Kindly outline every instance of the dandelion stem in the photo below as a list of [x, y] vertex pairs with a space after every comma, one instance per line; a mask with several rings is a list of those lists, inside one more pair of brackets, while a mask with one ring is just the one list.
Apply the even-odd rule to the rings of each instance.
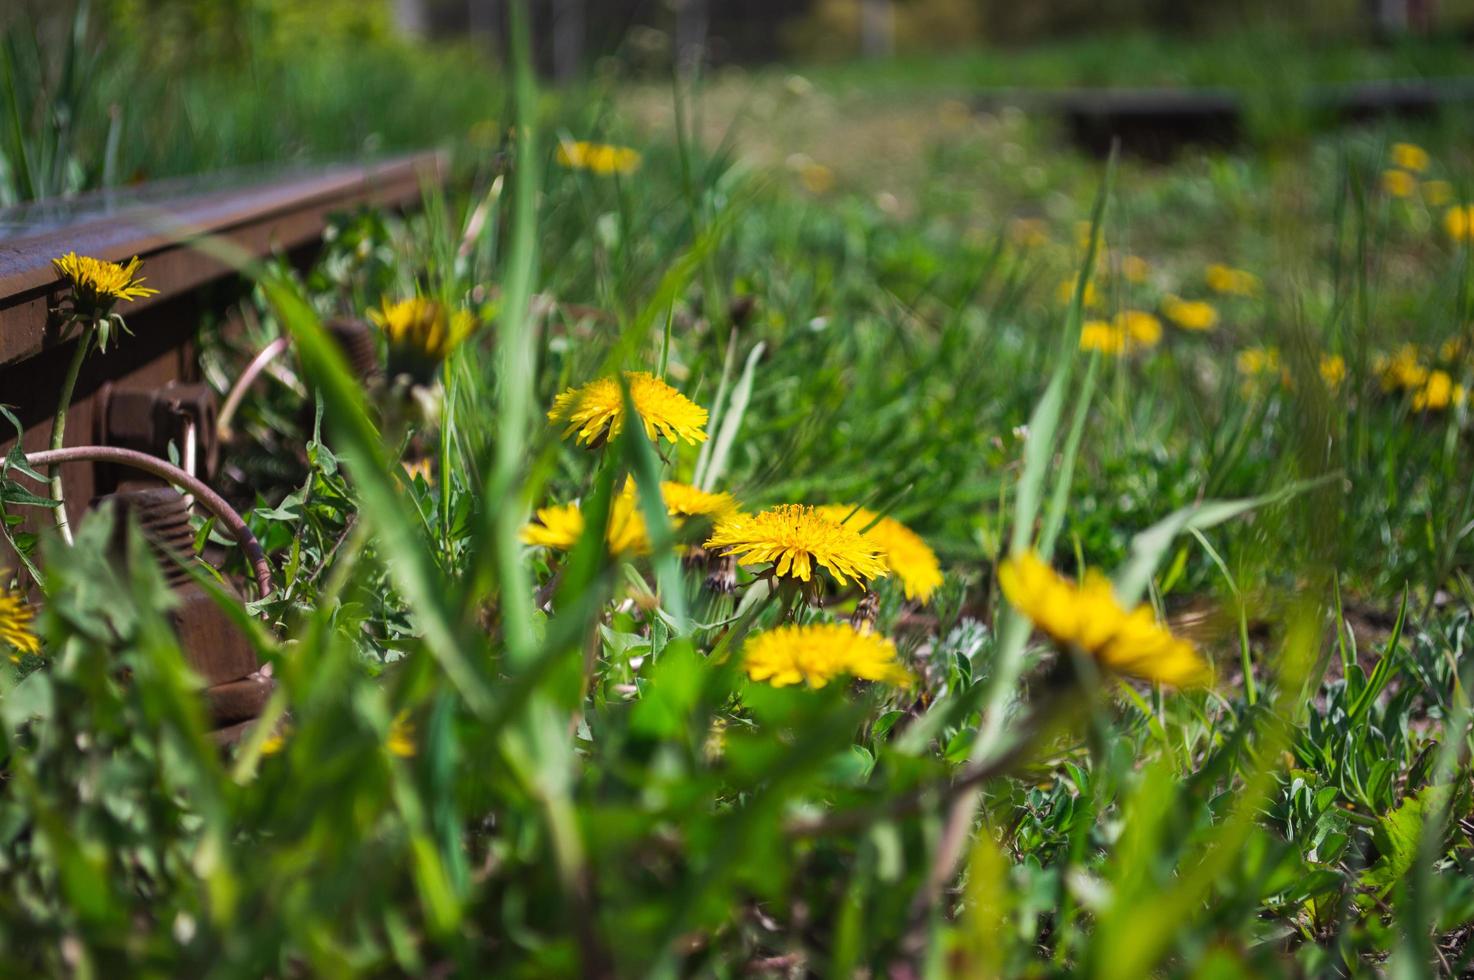
[[217, 422], [217, 436], [222, 440], [229, 440], [233, 435], [231, 423], [250, 386], [260, 374], [268, 368], [272, 362], [290, 347], [290, 337], [278, 337], [260, 351], [245, 368], [230, 390], [219, 412]]
[[[78, 338], [75, 351], [62, 384], [57, 410], [54, 418], [50, 444], [50, 449], [55, 451], [63, 448], [67, 417], [82, 364], [92, 344], [93, 328], [89, 325], [83, 327]], [[58, 505], [52, 510], [56, 525], [64, 541], [70, 546], [73, 542], [66, 511], [61, 473], [61, 462], [51, 464], [48, 472], [51, 497]]]

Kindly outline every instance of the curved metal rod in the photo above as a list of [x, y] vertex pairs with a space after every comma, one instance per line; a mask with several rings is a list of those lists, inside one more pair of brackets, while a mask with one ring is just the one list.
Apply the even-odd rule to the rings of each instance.
[[200, 480], [165, 460], [138, 451], [116, 447], [98, 446], [81, 446], [27, 453], [27, 462], [33, 467], [72, 462], [105, 462], [142, 470], [192, 494], [198, 502], [221, 521], [237, 542], [253, 567], [260, 598], [269, 595], [274, 588], [270, 565], [260, 544], [243, 519], [221, 496]]
[[223, 442], [231, 437], [230, 423], [250, 386], [265, 369], [290, 346], [290, 337], [283, 336], [277, 338], [263, 348], [245, 367], [230, 390], [220, 410], [217, 420], [217, 435]]

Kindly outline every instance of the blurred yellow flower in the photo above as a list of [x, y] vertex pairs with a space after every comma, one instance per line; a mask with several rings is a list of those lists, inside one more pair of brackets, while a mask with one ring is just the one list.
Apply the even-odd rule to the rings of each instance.
[[1251, 377], [1255, 377], [1265, 374], [1280, 373], [1280, 357], [1278, 349], [1274, 347], [1255, 347], [1243, 350], [1236, 356], [1236, 366], [1239, 373]]
[[772, 563], [774, 575], [780, 578], [810, 582], [816, 564], [827, 569], [841, 586], [851, 577], [863, 585], [865, 580], [884, 577], [888, 572], [878, 545], [847, 524], [843, 525], [825, 516], [812, 506], [782, 505], [751, 515], [738, 514], [718, 523], [705, 548], [724, 549], [723, 556], [734, 556], [743, 565]]
[[[1061, 281], [1057, 290], [1057, 295], [1059, 302], [1067, 304], [1073, 301], [1076, 284], [1076, 280], [1072, 278]], [[1085, 286], [1083, 297], [1083, 305], [1087, 308], [1092, 308], [1097, 306], [1100, 300], [1099, 291], [1093, 281], [1088, 281]]]
[[1124, 333], [1111, 323], [1103, 320], [1087, 320], [1082, 325], [1079, 346], [1082, 351], [1096, 351], [1107, 355], [1118, 356], [1125, 352], [1127, 339]]
[[1125, 310], [1117, 314], [1112, 321], [1090, 320], [1081, 325], [1080, 350], [1097, 351], [1108, 355], [1119, 356], [1125, 353], [1154, 347], [1161, 341], [1162, 327], [1160, 320], [1154, 314], [1138, 310]]
[[1016, 245], [1026, 248], [1035, 248], [1048, 244], [1050, 240], [1047, 224], [1040, 218], [1014, 218], [1009, 222], [1008, 229], [1009, 238]]
[[1391, 146], [1391, 156], [1394, 166], [1413, 172], [1422, 172], [1429, 166], [1430, 158], [1428, 152], [1418, 145], [1406, 142], [1397, 142]]
[[262, 755], [274, 755], [279, 753], [285, 748], [288, 738], [291, 734], [291, 726], [284, 720], [262, 743], [260, 751]]
[[[620, 434], [624, 423], [624, 401], [618, 382], [613, 378], [603, 378], [558, 394], [547, 417], [553, 424], [565, 424], [564, 439], [575, 434], [576, 442], [596, 449]], [[629, 386], [630, 399], [644, 426], [647, 435], [653, 442], [659, 435], [672, 442], [683, 440], [693, 445], [706, 440], [705, 426], [709, 413], [662, 380], [647, 372], [626, 372], [624, 376]]]
[[1147, 260], [1137, 255], [1125, 255], [1121, 261], [1121, 271], [1124, 278], [1129, 282], [1136, 284], [1146, 283], [1150, 275], [1151, 265]]
[[1260, 290], [1260, 279], [1251, 272], [1216, 263], [1208, 266], [1205, 271], [1205, 280], [1210, 289], [1221, 294], [1248, 297], [1257, 295]]
[[141, 285], [146, 280], [137, 274], [141, 266], [141, 259], [135, 256], [126, 265], [78, 255], [73, 251], [52, 260], [53, 268], [71, 291], [73, 299], [79, 311], [87, 315], [100, 316], [107, 313], [119, 301], [132, 301], [157, 294], [158, 290]]
[[[521, 534], [522, 540], [529, 545], [567, 552], [573, 548], [584, 531], [585, 521], [579, 504], [571, 503], [537, 509], [535, 519], [524, 527]], [[644, 518], [636, 505], [634, 493], [621, 492], [612, 499], [606, 537], [609, 552], [618, 556], [649, 554], [650, 543]]]
[[1108, 579], [1097, 571], [1091, 570], [1080, 585], [1058, 574], [1033, 552], [1023, 552], [1004, 561], [998, 568], [998, 581], [1007, 600], [1058, 645], [1077, 649], [1093, 657], [1105, 671], [1178, 687], [1203, 686], [1211, 681], [1211, 668], [1190, 643], [1178, 638], [1157, 622], [1150, 607], [1143, 605], [1130, 612], [1121, 606]]
[[1462, 405], [1466, 399], [1466, 392], [1462, 385], [1456, 384], [1448, 373], [1440, 369], [1429, 373], [1424, 384], [1413, 392], [1412, 407], [1416, 410], [1442, 410], [1454, 406]]
[[617, 174], [624, 175], [632, 174], [640, 167], [642, 160], [640, 153], [631, 148], [585, 141], [565, 141], [559, 143], [556, 155], [558, 163], [568, 168], [586, 170], [601, 176]]
[[[637, 488], [632, 477], [612, 502], [606, 538], [610, 551], [617, 555], [641, 555], [650, 553], [651, 546], [643, 514], [638, 506]], [[688, 484], [666, 481], [660, 484], [663, 506], [676, 527], [693, 518], [723, 519], [739, 513], [737, 502], [730, 494], [706, 492]], [[585, 524], [580, 505], [567, 504], [538, 509], [534, 520], [523, 528], [521, 538], [527, 544], [563, 551], [571, 550], [583, 532]]]
[[1210, 330], [1217, 324], [1218, 318], [1217, 310], [1209, 303], [1202, 301], [1189, 301], [1169, 294], [1161, 301], [1164, 315], [1181, 329], [1200, 332]]
[[1424, 199], [1428, 205], [1436, 207], [1445, 205], [1453, 199], [1453, 188], [1451, 182], [1444, 180], [1429, 180], [1421, 184]]
[[520, 536], [523, 542], [530, 545], [565, 551], [573, 548], [583, 531], [585, 522], [579, 505], [574, 503], [537, 508], [533, 520], [524, 526]]
[[863, 537], [879, 547], [888, 569], [900, 580], [906, 599], [927, 602], [943, 580], [938, 559], [935, 553], [920, 536], [900, 522], [887, 516], [877, 519], [877, 513], [865, 508], [832, 504], [817, 507], [820, 514], [838, 523], [861, 530]]
[[402, 757], [411, 757], [416, 753], [415, 729], [413, 723], [409, 720], [407, 712], [401, 710], [393, 720], [384, 746], [391, 754]]
[[814, 688], [821, 688], [835, 678], [847, 676], [865, 680], [904, 686], [910, 683], [910, 674], [898, 663], [896, 648], [892, 641], [873, 632], [859, 633], [846, 624], [785, 625], [754, 636], [746, 642], [743, 652], [743, 668], [751, 679], [779, 687], [805, 683]]
[[467, 311], [450, 312], [439, 302], [420, 296], [393, 302], [382, 300], [380, 309], [369, 311], [370, 318], [385, 334], [391, 361], [406, 357], [416, 362], [439, 363], [475, 329], [475, 318]]
[[1397, 169], [1389, 169], [1383, 172], [1381, 179], [1382, 188], [1388, 195], [1397, 198], [1410, 198], [1417, 192], [1418, 186], [1417, 179], [1411, 174], [1406, 171]]
[[33, 630], [34, 612], [17, 593], [5, 589], [0, 591], [0, 640], [13, 649], [10, 660], [19, 661], [19, 654], [38, 654], [41, 648], [40, 642]]
[[1333, 354], [1321, 355], [1318, 367], [1322, 379], [1328, 388], [1336, 389], [1344, 382], [1347, 372], [1346, 364], [1343, 357]]
[[1405, 344], [1390, 356], [1380, 355], [1375, 358], [1373, 364], [1375, 370], [1380, 375], [1383, 389], [1387, 391], [1418, 388], [1428, 379], [1428, 368], [1423, 365], [1421, 352], [1415, 345]]
[[1455, 205], [1446, 211], [1444, 217], [1444, 226], [1447, 233], [1453, 240], [1462, 242], [1468, 238], [1474, 229], [1474, 205]]
[[1141, 348], [1150, 348], [1156, 346], [1160, 341], [1163, 333], [1161, 321], [1154, 315], [1145, 311], [1128, 309], [1118, 313], [1114, 319], [1115, 326], [1127, 339], [1130, 346]]
[[738, 510], [737, 502], [730, 494], [723, 492], [708, 492], [691, 485], [672, 481], [664, 481], [660, 485], [663, 502], [667, 512], [677, 523], [686, 518], [697, 517], [707, 517], [721, 519], [735, 514]]
[[[1090, 221], [1080, 220], [1075, 223], [1074, 228], [1076, 244], [1082, 250], [1089, 246], [1092, 226]], [[1098, 249], [1103, 252], [1108, 248], [1105, 234], [1103, 229], [1099, 238]]]
[[833, 189], [836, 181], [834, 171], [823, 163], [811, 162], [802, 167], [799, 172], [799, 180], [806, 191], [817, 196], [821, 196]]

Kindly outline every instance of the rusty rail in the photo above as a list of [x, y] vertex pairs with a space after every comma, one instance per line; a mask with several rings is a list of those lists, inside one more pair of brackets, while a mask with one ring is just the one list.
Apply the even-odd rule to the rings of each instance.
[[[105, 430], [111, 397], [119, 391], [138, 392], [200, 381], [194, 337], [201, 319], [226, 312], [250, 289], [234, 269], [215, 255], [192, 246], [192, 235], [212, 235], [257, 258], [278, 254], [304, 264], [318, 251], [329, 215], [363, 206], [409, 208], [419, 202], [424, 185], [442, 180], [445, 165], [439, 155], [428, 152], [371, 164], [330, 167], [269, 178], [241, 179], [234, 188], [179, 180], [118, 193], [96, 194], [61, 204], [0, 211], [0, 403], [8, 404], [21, 420], [25, 452], [47, 449], [57, 394], [75, 340], [59, 341], [49, 312], [60, 300], [60, 286], [50, 260], [69, 251], [115, 261], [142, 256], [149, 285], [160, 293], [122, 308], [133, 333], [106, 354], [87, 358], [66, 422], [68, 444], [114, 444]], [[69, 516], [75, 521], [93, 497], [112, 488], [112, 471], [89, 462], [68, 462], [61, 467]], [[0, 430], [0, 451], [8, 451], [15, 439]], [[0, 565], [8, 561], [0, 545]]]
[[[178, 565], [194, 553], [188, 505], [191, 500], [215, 515], [244, 552], [259, 596], [271, 595], [273, 583], [267, 556], [243, 519], [208, 482], [218, 463], [217, 394], [201, 382], [194, 334], [205, 317], [227, 316], [249, 289], [236, 268], [192, 243], [197, 236], [210, 235], [257, 259], [279, 254], [303, 265], [317, 253], [330, 214], [365, 206], [404, 208], [418, 203], [424, 184], [441, 180], [442, 160], [424, 153], [372, 165], [344, 166], [222, 187], [176, 182], [69, 202], [0, 211], [0, 403], [9, 404], [22, 423], [21, 447], [32, 466], [60, 463], [68, 516], [74, 523], [101, 492], [138, 522], [176, 597], [169, 614], [190, 666], [199, 679], [216, 741], [229, 744], [256, 718], [274, 686], [246, 634]], [[94, 353], [84, 362], [66, 417], [67, 445], [57, 451], [48, 448], [61, 382], [79, 341], [60, 338], [51, 313], [63, 296], [50, 260], [71, 251], [117, 262], [140, 255], [149, 285], [159, 293], [123, 308], [132, 333], [104, 355]], [[42, 510], [24, 510], [23, 529], [41, 531], [47, 516]], [[165, 459], [170, 444], [177, 446], [188, 472]], [[119, 467], [145, 474], [147, 481], [123, 483]], [[0, 431], [0, 452], [8, 453], [16, 439]], [[221, 421], [227, 422], [249, 379], [237, 391]], [[243, 369], [258, 372], [270, 355], [263, 353]], [[0, 566], [16, 564], [0, 543]], [[268, 349], [280, 354], [284, 340]]]
[[[1231, 88], [1100, 88], [996, 90], [980, 94], [976, 106], [990, 111], [1007, 106], [1060, 118], [1071, 141], [1080, 149], [1103, 157], [1118, 143], [1123, 151], [1164, 161], [1187, 146], [1231, 147], [1241, 142], [1247, 134], [1250, 104], [1245, 93]], [[1474, 103], [1474, 80], [1459, 78], [1429, 78], [1314, 85], [1296, 96], [1298, 109], [1314, 117], [1340, 123], [1358, 123], [1380, 118], [1429, 118], [1445, 108]]]

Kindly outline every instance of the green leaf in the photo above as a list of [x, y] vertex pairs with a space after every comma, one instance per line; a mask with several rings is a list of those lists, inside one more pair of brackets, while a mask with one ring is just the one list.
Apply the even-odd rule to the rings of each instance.
[[731, 396], [731, 401], [721, 417], [721, 425], [716, 437], [709, 460], [703, 460], [707, 466], [698, 469], [697, 485], [709, 492], [719, 486], [722, 477], [725, 473], [735, 440], [751, 397], [756, 367], [765, 348], [765, 344], [757, 343], [749, 354], [739, 381]]
[[1373, 832], [1374, 839], [1381, 856], [1375, 865], [1362, 875], [1363, 883], [1384, 893], [1404, 877], [1411, 869], [1418, 855], [1420, 837], [1425, 821], [1432, 812], [1440, 809], [1448, 802], [1453, 784], [1428, 785], [1381, 818]]
[[1362, 685], [1347, 713], [1347, 726], [1356, 725], [1396, 674], [1398, 667], [1396, 655], [1406, 619], [1409, 592], [1405, 585], [1397, 617], [1383, 653], [1366, 682]]
[[1181, 508], [1132, 538], [1130, 557], [1114, 576], [1114, 586], [1118, 599], [1125, 605], [1134, 605], [1140, 598], [1156, 569], [1178, 535], [1192, 531], [1202, 531], [1261, 507], [1282, 502], [1333, 479], [1341, 479], [1338, 473], [1319, 478], [1295, 482], [1275, 492], [1241, 500], [1200, 502]]
[[648, 683], [643, 688], [644, 694], [632, 711], [631, 726], [634, 731], [651, 738], [666, 739], [677, 737], [689, 724], [689, 714], [699, 699], [706, 672], [706, 663], [697, 653], [688, 639], [682, 638], [668, 643], [648, 674]]

